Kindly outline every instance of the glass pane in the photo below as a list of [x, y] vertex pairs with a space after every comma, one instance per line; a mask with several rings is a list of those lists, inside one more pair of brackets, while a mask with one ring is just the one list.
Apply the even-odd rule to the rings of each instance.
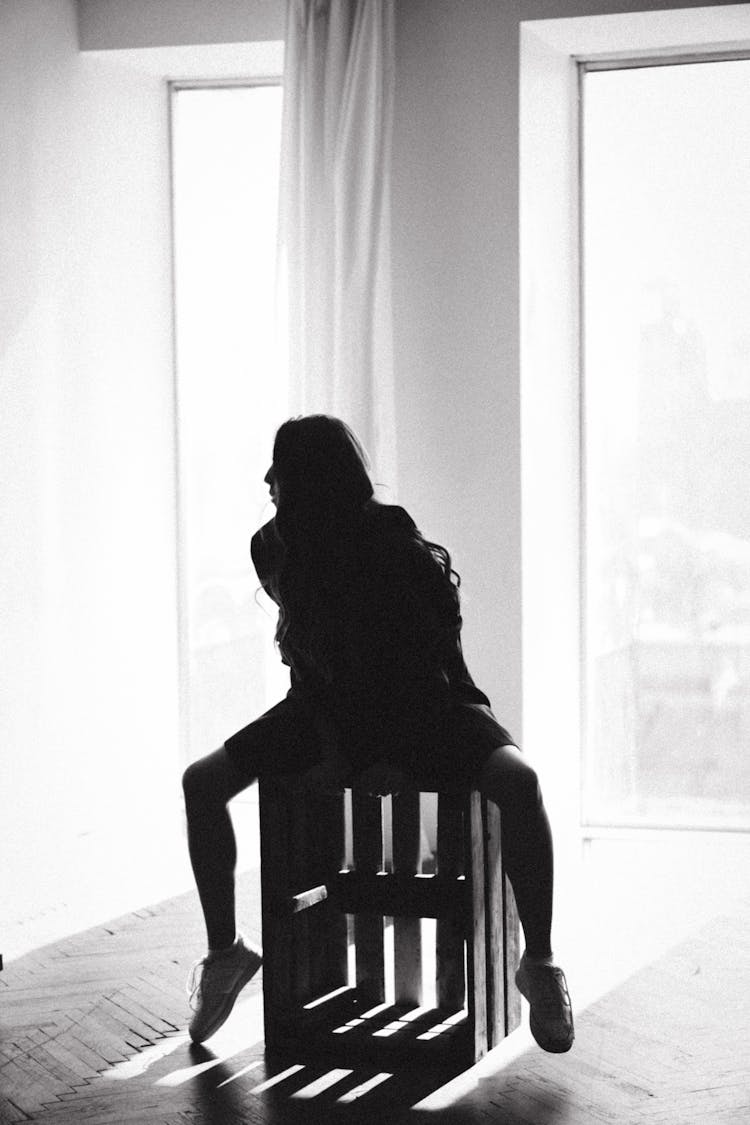
[[275, 329], [275, 264], [281, 106], [281, 86], [177, 90], [173, 96], [173, 177], [177, 364], [181, 494], [181, 561], [184, 587], [188, 668], [187, 698], [189, 755], [191, 759], [215, 749], [231, 734], [278, 700], [288, 688], [288, 679], [272, 646], [276, 609], [259, 589], [249, 554], [250, 535], [274, 513], [263, 478], [270, 462], [273, 431], [287, 415], [288, 390]]
[[586, 716], [584, 814], [587, 823], [750, 827], [750, 464], [750, 207], [750, 61], [734, 61], [588, 73], [585, 79], [583, 136], [584, 418]]

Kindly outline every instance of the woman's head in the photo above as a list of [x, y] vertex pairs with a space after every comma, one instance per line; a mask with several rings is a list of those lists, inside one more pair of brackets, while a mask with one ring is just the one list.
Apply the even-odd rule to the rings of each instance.
[[272, 495], [281, 515], [287, 515], [296, 522], [307, 517], [348, 516], [360, 509], [373, 495], [373, 487], [369, 477], [367, 456], [361, 444], [349, 427], [339, 419], [323, 413], [292, 418], [282, 424], [276, 433], [273, 450], [273, 462], [265, 478], [272, 490]]
[[[461, 624], [457, 587], [460, 580], [451, 567], [450, 554], [442, 547], [424, 539], [404, 509], [374, 502], [366, 454], [350, 428], [338, 418], [320, 414], [290, 418], [276, 432], [272, 464], [265, 477], [277, 507], [275, 529], [284, 548], [272, 579], [273, 595], [279, 606], [276, 640], [288, 663], [299, 670], [312, 668], [330, 684], [339, 668], [355, 664], [362, 658], [361, 647], [369, 645], [368, 627], [382, 637], [384, 623], [398, 619], [400, 630], [408, 616], [406, 609], [427, 602], [431, 608], [418, 628], [434, 629], [427, 642], [432, 646], [444, 634], [455, 644]], [[429, 625], [434, 615], [438, 624]]]

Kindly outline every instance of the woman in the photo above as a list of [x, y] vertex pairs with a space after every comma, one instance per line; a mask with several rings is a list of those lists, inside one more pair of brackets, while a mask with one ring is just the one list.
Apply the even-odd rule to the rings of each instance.
[[239, 992], [259, 968], [263, 957], [236, 933], [234, 901], [235, 841], [227, 803], [262, 774], [305, 773], [311, 785], [340, 790], [352, 777], [376, 794], [397, 790], [403, 773], [443, 785], [472, 783], [501, 809], [503, 853], [527, 945], [515, 979], [531, 1006], [531, 1031], [539, 1045], [550, 1052], [568, 1051], [574, 1038], [572, 1013], [564, 973], [554, 964], [550, 942], [553, 878], [551, 834], [536, 775], [491, 712], [489, 699], [473, 682], [462, 655], [458, 579], [445, 548], [425, 541], [405, 509], [376, 502], [363, 449], [345, 422], [322, 414], [285, 421], [275, 436], [272, 466], [265, 477], [278, 513], [252, 537], [251, 555], [262, 585], [279, 607], [276, 638], [283, 662], [290, 666], [291, 688], [284, 700], [232, 737], [220, 749], [189, 766], [184, 775], [189, 850], [207, 930], [208, 954], [195, 966], [190, 983], [194, 1013], [189, 1032], [196, 1043], [209, 1038], [227, 1018]]

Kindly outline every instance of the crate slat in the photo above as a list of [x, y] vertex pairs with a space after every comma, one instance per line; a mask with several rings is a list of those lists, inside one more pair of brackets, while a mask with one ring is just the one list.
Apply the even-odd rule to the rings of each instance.
[[486, 917], [485, 910], [485, 859], [483, 801], [478, 791], [473, 790], [469, 797], [469, 826], [467, 846], [469, 854], [467, 866], [469, 877], [472, 908], [471, 931], [468, 939], [470, 946], [467, 952], [468, 980], [468, 1003], [469, 1019], [473, 1021], [475, 1052], [477, 1058], [483, 1057], [488, 1048], [487, 1019]]
[[[293, 784], [286, 789], [288, 805], [288, 836], [289, 874], [292, 887], [295, 893], [306, 890], [312, 880], [308, 881], [311, 859], [308, 826], [308, 811], [307, 802], [299, 784]], [[311, 998], [311, 959], [314, 955], [309, 912], [301, 912], [294, 917], [292, 925], [293, 1002], [305, 1004]]]
[[487, 801], [485, 805], [485, 891], [487, 967], [487, 1026], [488, 1050], [497, 1045], [505, 1035], [506, 1004], [505, 956], [504, 881], [500, 848], [501, 830], [501, 814], [495, 802]]
[[[465, 966], [465, 914], [466, 904], [464, 896], [461, 912], [450, 918], [439, 918], [436, 927], [436, 997], [438, 1006], [453, 1011], [458, 1011], [464, 1006], [466, 995]], [[438, 797], [437, 816], [437, 870], [439, 879], [454, 880], [464, 872], [464, 812], [441, 793]]]
[[[311, 939], [316, 946], [317, 954], [313, 976], [313, 991], [316, 997], [348, 984], [348, 941], [346, 917], [330, 899], [310, 912]], [[345, 816], [344, 795], [327, 795], [316, 804], [309, 821], [312, 837], [315, 843], [315, 865], [310, 871], [311, 881], [323, 884], [331, 880], [331, 874], [339, 871], [344, 866], [345, 840]]]
[[[420, 916], [405, 916], [400, 914], [394, 916], [394, 986], [396, 1003], [422, 1004], [422, 945]], [[414, 876], [419, 871], [421, 843], [420, 792], [405, 792], [392, 796], [392, 823], [393, 869], [395, 874], [408, 877]], [[412, 878], [412, 886], [417, 882]]]
[[[385, 996], [384, 950], [384, 929], [382, 916], [368, 911], [355, 914], [354, 927], [356, 954], [356, 985], [361, 994], [374, 1004], [383, 1003]], [[374, 875], [383, 869], [383, 856], [382, 804], [380, 799], [354, 790], [352, 798], [353, 840], [354, 869], [364, 875]]]
[[292, 915], [276, 908], [279, 896], [287, 896], [292, 887], [289, 868], [288, 833], [288, 799], [281, 786], [274, 781], [261, 779], [259, 783], [259, 800], [261, 863], [262, 933], [264, 962], [263, 973], [263, 986], [266, 1038], [272, 1042], [276, 1019], [292, 1011], [292, 983], [293, 975], [292, 952]]
[[520, 923], [513, 891], [507, 875], [503, 874], [504, 905], [503, 910], [504, 930], [503, 961], [505, 976], [505, 1035], [509, 1034], [519, 1026], [521, 1021], [521, 996], [515, 981], [515, 972], [521, 958]]

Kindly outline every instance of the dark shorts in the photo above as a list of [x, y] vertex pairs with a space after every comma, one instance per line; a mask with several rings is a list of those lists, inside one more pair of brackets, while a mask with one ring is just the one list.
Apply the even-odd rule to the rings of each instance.
[[[257, 777], [302, 772], [314, 765], [328, 744], [360, 765], [364, 764], [355, 734], [342, 728], [330, 714], [316, 711], [303, 699], [290, 692], [283, 700], [225, 741], [225, 747], [235, 766], [248, 783]], [[500, 745], [517, 745], [506, 729], [500, 725], [488, 705], [476, 703], [455, 702], [428, 740], [420, 744], [411, 739], [399, 749], [397, 737], [383, 737], [383, 753], [369, 751], [367, 758], [386, 758], [408, 774], [438, 786], [465, 784], [477, 775], [487, 757]]]

